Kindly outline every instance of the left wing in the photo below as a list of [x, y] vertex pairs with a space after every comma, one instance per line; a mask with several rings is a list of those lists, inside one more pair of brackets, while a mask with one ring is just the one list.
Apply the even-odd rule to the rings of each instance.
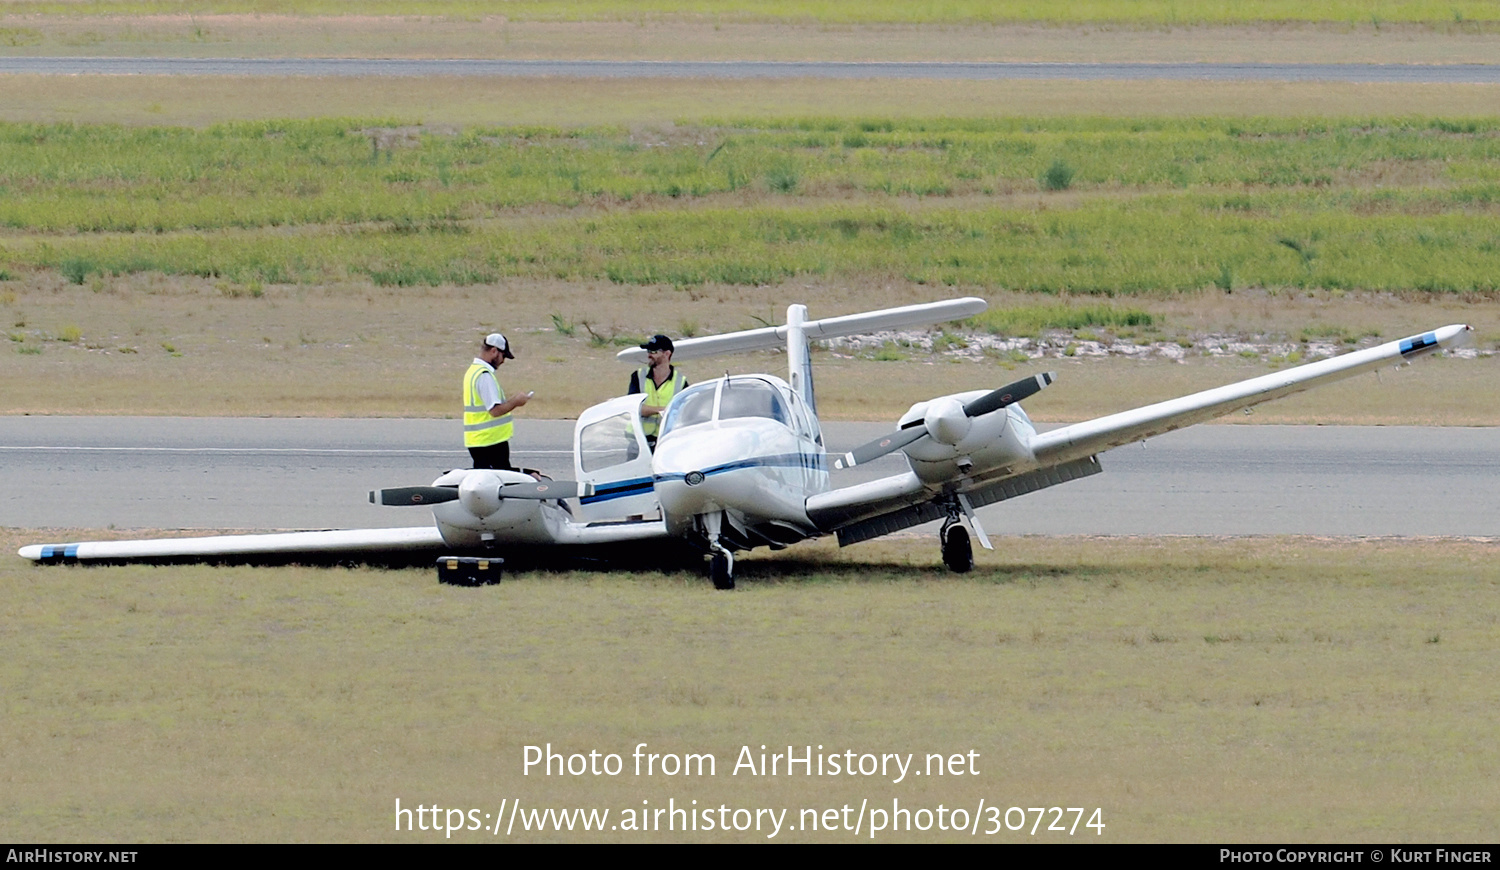
[[806, 506], [809, 519], [826, 532], [837, 532], [841, 546], [964, 512], [974, 522], [972, 509], [1101, 472], [1098, 453], [1379, 368], [1466, 344], [1472, 331], [1468, 325], [1452, 325], [1371, 348], [1040, 433], [1034, 431], [1023, 413], [1006, 411], [1014, 395], [1023, 397], [1053, 382], [1050, 374], [1026, 379], [986, 394], [959, 394], [915, 405], [897, 431], [846, 453], [836, 467], [854, 466], [898, 450], [906, 452], [912, 471], [811, 496]]
[[1031, 439], [1033, 455], [1041, 465], [1058, 464], [1209, 420], [1268, 401], [1377, 369], [1386, 364], [1409, 361], [1438, 351], [1465, 345], [1473, 329], [1466, 325], [1451, 325], [1429, 332], [1213, 389], [1041, 433]]

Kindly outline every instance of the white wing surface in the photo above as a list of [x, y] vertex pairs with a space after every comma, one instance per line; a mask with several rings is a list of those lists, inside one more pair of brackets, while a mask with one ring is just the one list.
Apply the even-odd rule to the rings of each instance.
[[[801, 327], [807, 341], [945, 322], [975, 315], [984, 311], [988, 303], [975, 296], [930, 303], [926, 303], [804, 322]], [[673, 362], [698, 358], [786, 346], [790, 325], [784, 325], [697, 338], [686, 338], [674, 342]], [[631, 347], [618, 353], [617, 359], [638, 364], [647, 361], [646, 350]]]
[[1468, 325], [1451, 325], [1430, 332], [1213, 389], [1037, 434], [1031, 441], [1033, 454], [1041, 466], [1051, 466], [1086, 457], [1118, 446], [1179, 429], [1262, 403], [1393, 364], [1466, 344], [1472, 331]]
[[[964, 511], [1101, 472], [1096, 455], [1109, 449], [1222, 416], [1238, 410], [1392, 364], [1463, 345], [1472, 333], [1469, 326], [1454, 325], [1364, 350], [1041, 433], [1028, 433], [1014, 454], [966, 469], [955, 463], [951, 475], [935, 477], [931, 471], [911, 471], [810, 496], [805, 506], [809, 517], [821, 530], [838, 533], [841, 544], [853, 543], [947, 516], [963, 498], [969, 501]], [[931, 421], [921, 432], [930, 433]]]
[[435, 549], [445, 546], [437, 527], [338, 530], [135, 540], [83, 542], [24, 546], [18, 551], [21, 557], [40, 562], [105, 561], [147, 559], [317, 555], [373, 553]]

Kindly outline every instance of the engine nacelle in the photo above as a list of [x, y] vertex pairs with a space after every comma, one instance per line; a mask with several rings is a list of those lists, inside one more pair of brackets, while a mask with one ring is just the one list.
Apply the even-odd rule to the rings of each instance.
[[446, 543], [455, 547], [478, 548], [498, 539], [511, 545], [528, 543], [545, 544], [556, 540], [548, 528], [564, 521], [557, 508], [535, 499], [502, 497], [500, 492], [502, 485], [535, 482], [531, 476], [517, 471], [460, 469], [448, 472], [435, 482], [435, 486], [452, 486], [458, 489], [458, 499], [433, 505], [434, 520]]
[[913, 405], [899, 422], [904, 429], [913, 423], [924, 426], [929, 437], [921, 439], [904, 448], [917, 475], [925, 481], [942, 482], [958, 476], [978, 476], [995, 469], [1010, 466], [1019, 471], [1034, 463], [1029, 441], [1036, 430], [1018, 404], [976, 417], [965, 416], [963, 408], [966, 404], [987, 395], [985, 391], [974, 391], [942, 397]]

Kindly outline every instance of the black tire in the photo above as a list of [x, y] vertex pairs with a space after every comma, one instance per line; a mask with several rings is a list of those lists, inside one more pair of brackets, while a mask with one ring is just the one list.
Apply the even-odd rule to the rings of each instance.
[[942, 561], [953, 573], [968, 573], [973, 567], [974, 563], [972, 546], [969, 534], [963, 525], [956, 523], [944, 530], [942, 541]]
[[731, 590], [735, 588], [735, 582], [732, 574], [728, 557], [723, 554], [715, 554], [711, 559], [709, 565], [709, 572], [715, 588], [719, 590]]

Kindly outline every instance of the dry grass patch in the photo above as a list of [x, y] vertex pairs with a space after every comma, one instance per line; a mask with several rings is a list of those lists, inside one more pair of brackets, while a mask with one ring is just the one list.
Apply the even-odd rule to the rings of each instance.
[[902, 118], [1101, 115], [1275, 117], [1346, 116], [1485, 116], [1494, 112], [1493, 86], [1289, 83], [1016, 81], [1012, 82], [769, 80], [744, 81], [437, 78], [319, 78], [297, 79], [168, 76], [70, 77], [0, 75], [7, 98], [0, 107], [0, 120], [202, 126], [224, 121], [340, 116], [395, 117], [445, 124], [543, 124], [560, 126], [658, 124], [729, 117], [793, 118], [814, 116]]
[[[958, 295], [896, 282], [858, 287], [839, 284], [674, 288], [552, 281], [410, 288], [269, 286], [256, 297], [230, 282], [143, 275], [104, 279], [82, 286], [47, 277], [5, 283], [0, 308], [10, 340], [1, 347], [0, 383], [5, 413], [446, 417], [456, 414], [456, 384], [478, 336], [501, 329], [516, 343], [518, 356], [501, 373], [507, 390], [536, 389], [528, 414], [565, 419], [624, 390], [630, 368], [614, 359], [616, 351], [656, 332], [710, 334], [781, 322], [787, 304], [803, 300], [817, 318]], [[914, 402], [965, 389], [991, 388], [1033, 371], [1057, 370], [1063, 381], [1026, 403], [1037, 420], [1083, 419], [1265, 373], [1263, 361], [1190, 357], [1187, 362], [1055, 358], [1021, 363], [1000, 355], [964, 363], [917, 351], [904, 363], [819, 353], [815, 355], [821, 413], [831, 419], [892, 420]], [[1500, 336], [1500, 307], [1494, 303], [1426, 302], [1356, 295], [1264, 298], [1212, 294], [1131, 303], [1159, 313], [1159, 338], [1217, 331], [1295, 335], [1310, 323], [1335, 324], [1355, 335], [1376, 329], [1386, 340], [1452, 322], [1473, 322], [1486, 346]], [[1259, 408], [1251, 422], [1473, 425], [1500, 424], [1500, 405], [1493, 401], [1496, 357], [1438, 361], [1361, 378]], [[761, 353], [684, 364], [693, 380], [728, 372], [786, 371], [782, 354]], [[1036, 304], [1026, 296], [997, 294], [993, 305]]]
[[[1102, 807], [1107, 841], [1482, 840], [1500, 806], [1492, 728], [1500, 622], [1483, 601], [1500, 589], [1494, 542], [1011, 538], [963, 579], [933, 569], [930, 542], [895, 539], [840, 551], [828, 544], [742, 561], [740, 590], [718, 595], [693, 574], [527, 573], [482, 590], [440, 587], [429, 570], [169, 567], [38, 567], [0, 559], [0, 675], [6, 686], [0, 747], [7, 775], [0, 832], [15, 840], [436, 840], [441, 834], [393, 831], [394, 802], [496, 810], [502, 797], [532, 806], [624, 808], [667, 803], [785, 808], [871, 806], [1049, 805]], [[868, 752], [977, 752], [978, 776], [906, 779], [730, 776], [740, 746]], [[549, 742], [564, 752], [712, 752], [716, 777], [523, 777], [521, 747]], [[524, 840], [641, 840], [639, 834], [524, 834]], [[797, 832], [781, 838], [846, 842], [851, 835]], [[649, 839], [764, 839], [704, 832]], [[945, 834], [890, 834], [889, 839], [931, 841]], [[23, 534], [2, 532], [0, 547], [15, 548]]]
[[495, 17], [459, 20], [430, 17], [178, 15], [59, 17], [0, 15], [0, 43], [13, 55], [312, 57], [378, 57], [548, 59], [850, 61], [1168, 62], [1489, 63], [1494, 57], [1496, 34], [1406, 25], [1257, 25], [1230, 27], [1129, 28], [1025, 25], [907, 24], [816, 26], [781, 23], [658, 21], [646, 23], [609, 21], [531, 22]]

